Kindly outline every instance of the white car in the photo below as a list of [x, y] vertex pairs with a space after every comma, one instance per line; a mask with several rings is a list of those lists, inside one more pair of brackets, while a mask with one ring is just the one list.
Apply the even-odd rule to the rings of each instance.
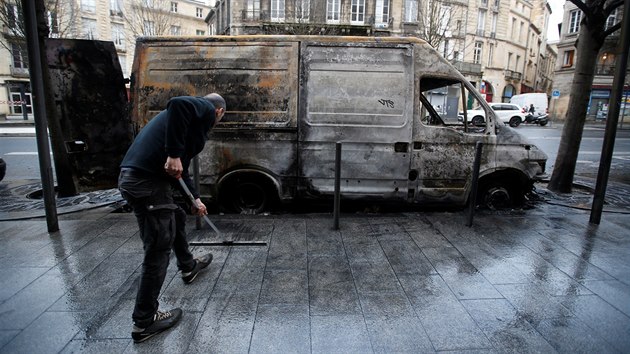
[[[494, 110], [497, 116], [504, 124], [508, 124], [512, 127], [517, 127], [524, 121], [527, 114], [520, 106], [510, 103], [488, 103], [490, 107]], [[485, 112], [482, 107], [479, 106], [471, 110], [467, 110], [467, 121], [476, 126], [485, 124]], [[463, 114], [460, 113], [459, 119], [463, 121]]]

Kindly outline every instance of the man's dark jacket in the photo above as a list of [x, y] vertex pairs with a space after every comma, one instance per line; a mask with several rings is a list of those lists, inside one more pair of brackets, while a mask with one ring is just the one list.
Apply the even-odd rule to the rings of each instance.
[[164, 166], [168, 157], [180, 157], [184, 171], [182, 177], [196, 199], [200, 196], [194, 187], [188, 172], [191, 159], [203, 150], [209, 131], [213, 126], [216, 118], [215, 107], [209, 100], [199, 97], [182, 96], [170, 99], [166, 109], [150, 120], [148, 124], [141, 130], [128, 150], [121, 164], [121, 168], [131, 168], [154, 178], [169, 178], [176, 181], [167, 175]]

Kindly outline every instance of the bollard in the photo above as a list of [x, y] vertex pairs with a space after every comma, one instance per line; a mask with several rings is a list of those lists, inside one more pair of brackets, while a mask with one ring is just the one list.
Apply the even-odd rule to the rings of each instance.
[[480, 168], [481, 160], [482, 149], [483, 143], [477, 140], [475, 147], [475, 156], [473, 165], [472, 186], [471, 193], [469, 201], [469, 205], [467, 219], [467, 226], [471, 227], [473, 222], [473, 218], [475, 207], [477, 195], [478, 183], [479, 172]]
[[339, 230], [339, 225], [340, 203], [340, 192], [341, 158], [341, 152], [342, 146], [340, 142], [336, 142], [335, 159], [335, 167], [334, 202], [334, 221], [333, 230]]

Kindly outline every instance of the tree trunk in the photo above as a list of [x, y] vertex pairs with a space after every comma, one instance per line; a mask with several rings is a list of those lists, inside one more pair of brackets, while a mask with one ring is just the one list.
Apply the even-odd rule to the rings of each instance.
[[558, 152], [553, 171], [548, 187], [552, 191], [562, 193], [571, 193], [574, 174], [589, 102], [597, 59], [598, 53], [603, 43], [601, 35], [597, 36], [598, 30], [603, 33], [603, 26], [589, 26], [582, 22], [576, 53], [575, 72], [571, 89], [571, 95], [566, 116]]

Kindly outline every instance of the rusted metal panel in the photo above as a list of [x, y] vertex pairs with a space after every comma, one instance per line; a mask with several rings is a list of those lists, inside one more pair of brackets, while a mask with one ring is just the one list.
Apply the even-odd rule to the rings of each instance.
[[[395, 197], [403, 199], [407, 197], [406, 186], [409, 163], [408, 147], [411, 136], [413, 116], [413, 50], [410, 44], [364, 42], [339, 44], [334, 42], [305, 42], [302, 47], [302, 79], [301, 104], [304, 108], [300, 123], [300, 175], [305, 193], [317, 194], [322, 193], [329, 194], [333, 192], [335, 143], [342, 142], [342, 189], [345, 197], [358, 196], [369, 196], [381, 198]], [[403, 144], [396, 150], [396, 143]]]
[[140, 128], [151, 118], [165, 107], [167, 102], [171, 97], [187, 95], [202, 96], [212, 92], [217, 92], [225, 98], [228, 107], [221, 126], [239, 128], [296, 127], [297, 96], [292, 93], [297, 92], [297, 44], [288, 42], [248, 42], [242, 43], [164, 40], [152, 42], [139, 42], [135, 60], [133, 81], [141, 84], [132, 85], [134, 105], [133, 119]]
[[116, 187], [119, 170], [119, 165], [131, 141], [131, 127], [127, 112], [127, 93], [124, 80], [114, 45], [110, 42], [62, 39], [47, 39], [46, 52], [57, 109], [67, 153], [71, 162], [73, 170], [68, 172], [73, 173], [79, 185], [79, 190], [83, 192]]

